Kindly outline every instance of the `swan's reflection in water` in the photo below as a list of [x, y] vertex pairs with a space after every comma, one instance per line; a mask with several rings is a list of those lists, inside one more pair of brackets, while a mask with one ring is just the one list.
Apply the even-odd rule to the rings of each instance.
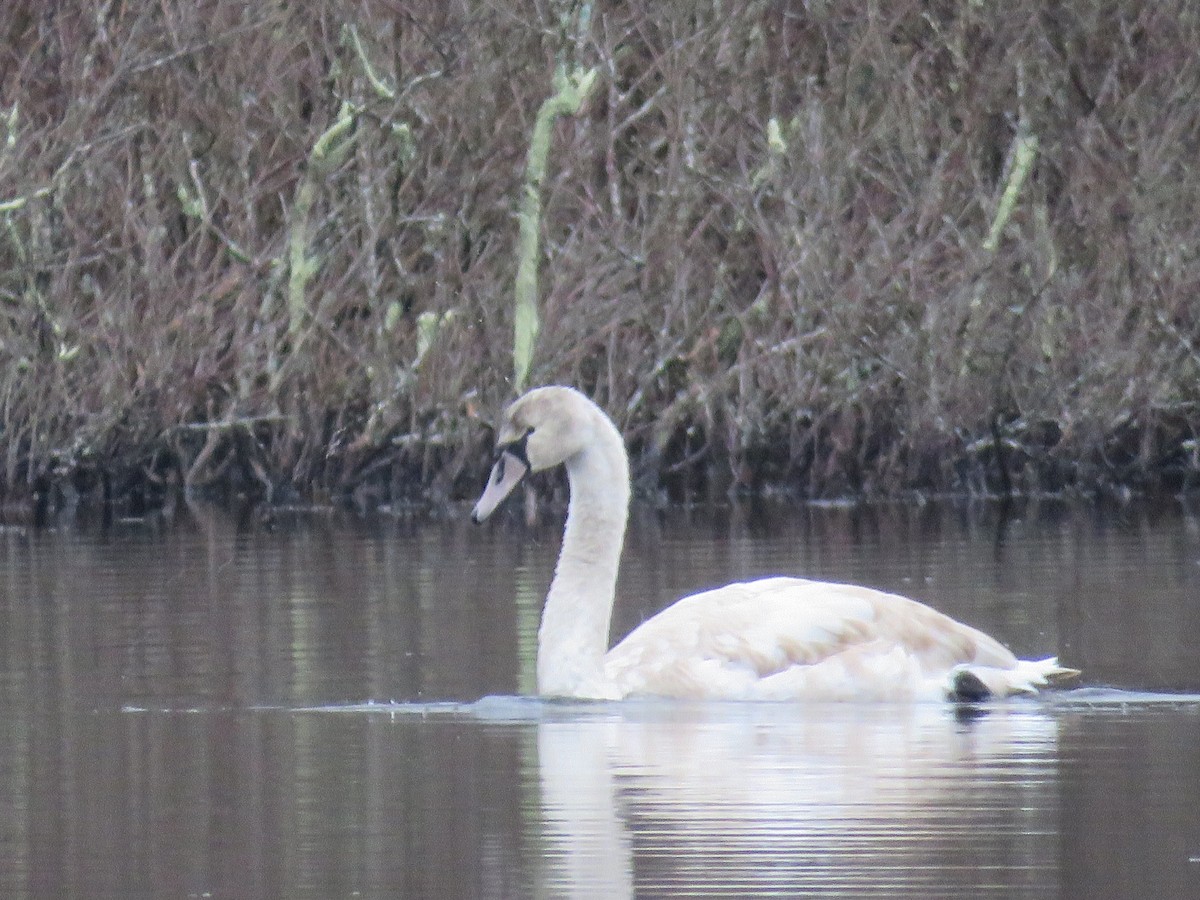
[[1057, 886], [1060, 824], [1055, 748], [1058, 722], [1034, 704], [1017, 703], [965, 718], [942, 706], [718, 704], [701, 705], [627, 704], [625, 709], [569, 713], [538, 724], [536, 754], [545, 844], [540, 891], [553, 896], [718, 895], [981, 896], [992, 886]]

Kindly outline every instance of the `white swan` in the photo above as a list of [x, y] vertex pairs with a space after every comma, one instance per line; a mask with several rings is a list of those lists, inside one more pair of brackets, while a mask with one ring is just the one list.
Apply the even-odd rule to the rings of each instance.
[[538, 637], [537, 688], [541, 695], [605, 699], [644, 695], [686, 698], [771, 699], [975, 699], [1033, 692], [1053, 679], [1078, 674], [1051, 659], [1022, 661], [991, 637], [911, 599], [863, 587], [780, 576], [733, 584], [685, 597], [640, 625], [608, 651], [609, 627], [630, 496], [627, 452], [615, 425], [597, 405], [574, 389], [554, 385], [530, 390], [505, 411], [499, 433], [497, 460], [471, 518], [482, 523], [529, 472], [564, 464], [570, 481], [570, 501], [560, 555], [545, 604]]

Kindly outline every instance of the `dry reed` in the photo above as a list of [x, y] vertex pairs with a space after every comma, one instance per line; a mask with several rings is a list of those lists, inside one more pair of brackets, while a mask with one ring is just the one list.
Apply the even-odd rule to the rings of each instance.
[[569, 3], [449, 0], [284, 3], [213, 0], [13, 2], [0, 15], [0, 476], [9, 498], [91, 496], [152, 503], [173, 484], [270, 496], [356, 496], [362, 502], [470, 494], [486, 460], [487, 422], [510, 395], [518, 206], [529, 136], [558, 69], [599, 72], [584, 109], [554, 126], [542, 189], [539, 322], [531, 380], [570, 382], [598, 397], [629, 435], [642, 482], [752, 490], [772, 486], [803, 495], [1189, 485], [1200, 468], [1200, 172], [1200, 12], [1188, 0], [996, 4], [907, 0], [888, 4], [670, 0], [652, 5], [594, 2], [580, 18]]

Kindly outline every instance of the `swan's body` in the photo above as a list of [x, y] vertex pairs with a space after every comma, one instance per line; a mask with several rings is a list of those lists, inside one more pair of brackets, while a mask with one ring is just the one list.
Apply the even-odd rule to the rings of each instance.
[[538, 639], [537, 688], [542, 695], [614, 699], [642, 695], [690, 698], [780, 699], [906, 699], [952, 697], [971, 699], [1031, 692], [1056, 677], [1076, 674], [1053, 660], [1021, 661], [993, 638], [913, 600], [869, 588], [780, 577], [733, 584], [685, 597], [639, 626], [609, 651], [606, 646], [629, 504], [628, 460], [622, 439], [608, 416], [588, 398], [568, 387], [545, 387], [530, 391], [507, 408], [499, 435], [497, 462], [472, 517], [483, 521], [529, 472], [564, 464], [570, 481], [570, 503], [561, 551], [546, 601]]

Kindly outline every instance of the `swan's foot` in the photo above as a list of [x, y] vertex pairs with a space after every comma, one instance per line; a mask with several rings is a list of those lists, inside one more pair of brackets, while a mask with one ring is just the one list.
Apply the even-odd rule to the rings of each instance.
[[978, 675], [966, 669], [961, 669], [954, 673], [947, 699], [956, 702], [976, 703], [986, 701], [992, 697], [993, 692]]

